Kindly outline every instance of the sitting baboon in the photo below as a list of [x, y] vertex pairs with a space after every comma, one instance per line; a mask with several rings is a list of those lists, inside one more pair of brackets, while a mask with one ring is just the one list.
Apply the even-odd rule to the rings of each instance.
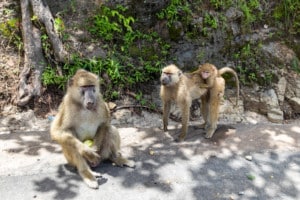
[[[109, 159], [117, 165], [121, 166], [125, 165], [133, 167], [134, 163], [122, 157], [120, 153], [120, 138], [118, 130], [110, 124], [110, 112], [100, 93], [98, 76], [80, 68], [76, 73], [69, 81], [67, 91], [59, 107], [59, 111], [51, 125], [50, 132], [52, 139], [56, 141], [61, 145], [63, 153], [69, 164], [75, 166], [86, 184], [92, 188], [98, 188], [98, 182], [96, 178], [100, 174], [92, 171], [89, 165], [95, 166], [98, 165], [101, 160]], [[92, 147], [87, 146], [83, 142], [90, 139], [93, 143]]]

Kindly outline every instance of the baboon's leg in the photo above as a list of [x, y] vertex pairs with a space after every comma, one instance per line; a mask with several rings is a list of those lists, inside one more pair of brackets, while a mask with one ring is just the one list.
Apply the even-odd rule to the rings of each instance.
[[128, 160], [121, 155], [120, 150], [121, 145], [121, 140], [118, 129], [116, 127], [112, 126], [103, 126], [97, 134], [95, 138], [99, 141], [101, 141], [99, 148], [99, 155], [100, 153], [102, 159], [108, 159], [114, 163], [118, 166], [123, 167], [124, 165], [130, 167], [134, 167], [135, 163], [132, 161]]
[[208, 118], [209, 106], [208, 102], [209, 98], [209, 93], [206, 94], [202, 96], [201, 97], [201, 114], [204, 121], [204, 123], [199, 126], [199, 128], [203, 128], [205, 129], [208, 125], [209, 127]]
[[79, 174], [83, 179], [84, 182], [91, 188], [97, 189], [99, 185], [98, 186], [98, 182], [95, 176], [100, 176], [100, 174], [91, 170], [86, 160], [81, 156], [77, 150], [71, 147], [65, 146], [64, 148], [62, 145], [62, 149], [65, 156], [69, 164], [76, 166], [77, 170]]
[[177, 139], [175, 140], [178, 142], [183, 141], [185, 138], [188, 130], [188, 126], [190, 113], [190, 107], [191, 103], [187, 102], [179, 102], [182, 113], [182, 125], [181, 132]]
[[168, 131], [168, 120], [171, 106], [171, 102], [169, 101], [167, 101], [163, 103], [163, 127], [164, 131]]
[[218, 77], [216, 80], [214, 87], [210, 90], [209, 108], [208, 117], [208, 124], [205, 137], [207, 138], [211, 138], [216, 130], [217, 129], [217, 125], [219, 114], [219, 108], [222, 97], [223, 98], [225, 86], [225, 82], [223, 78], [222, 77]]

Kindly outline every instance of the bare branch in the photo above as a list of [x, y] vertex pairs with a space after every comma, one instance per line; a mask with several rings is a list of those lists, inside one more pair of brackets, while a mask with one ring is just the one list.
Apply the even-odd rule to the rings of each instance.
[[46, 30], [51, 42], [56, 60], [60, 62], [65, 62], [68, 58], [68, 53], [64, 50], [63, 45], [59, 37], [59, 36], [55, 30], [54, 25], [54, 19], [48, 5], [42, 0], [30, 0], [32, 4], [32, 8], [34, 13], [38, 18], [45, 26]]

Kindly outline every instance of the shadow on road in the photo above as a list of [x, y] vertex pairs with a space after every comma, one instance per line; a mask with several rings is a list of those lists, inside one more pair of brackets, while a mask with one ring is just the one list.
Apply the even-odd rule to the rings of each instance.
[[[205, 139], [203, 130], [190, 127], [186, 141], [179, 143], [173, 141], [179, 133], [179, 127], [173, 127], [168, 133], [158, 129], [126, 128], [119, 128], [122, 141], [122, 151], [125, 156], [135, 161], [136, 169], [115, 167], [107, 161], [94, 169], [103, 175], [99, 180], [100, 190], [90, 190], [96, 192], [102, 192], [101, 188], [113, 181], [117, 181], [113, 186], [131, 190], [138, 187], [144, 190], [153, 189], [164, 194], [175, 194], [178, 199], [200, 199], [227, 199], [231, 198], [235, 199], [242, 195], [244, 199], [281, 199], [285, 197], [294, 199], [300, 196], [299, 180], [294, 178], [300, 175], [299, 169], [300, 163], [299, 144], [300, 125], [275, 125], [271, 124], [253, 125], [237, 124], [239, 125], [219, 125], [217, 132], [212, 139]], [[55, 176], [46, 176], [36, 177], [33, 183], [36, 193], [54, 193], [53, 199], [72, 199], [78, 195], [79, 189], [84, 183], [74, 169], [68, 167], [65, 160], [61, 154], [60, 147], [51, 141], [48, 132], [15, 132], [7, 134], [0, 134], [1, 157], [3, 162], [10, 162], [9, 166], [0, 171], [3, 176], [7, 173], [13, 174], [15, 169], [20, 169], [20, 165], [27, 170], [34, 170], [36, 166], [53, 168]], [[6, 165], [0, 161], [1, 166]]]

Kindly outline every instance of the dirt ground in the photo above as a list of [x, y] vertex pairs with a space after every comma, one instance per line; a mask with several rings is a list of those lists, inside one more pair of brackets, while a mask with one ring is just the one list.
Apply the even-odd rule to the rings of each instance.
[[[51, 140], [48, 130], [50, 122], [48, 119], [36, 119], [32, 111], [23, 113], [18, 119], [10, 118], [4, 119], [11, 122], [9, 126], [0, 126], [0, 186], [1, 199], [5, 200], [14, 199], [18, 200], [29, 199], [100, 199], [121, 199], [125, 197], [129, 200], [142, 199], [148, 200], [199, 199], [207, 200], [216, 199], [224, 200], [279, 199], [299, 199], [300, 195], [299, 180], [299, 175], [300, 126], [299, 122], [288, 124], [255, 123], [259, 118], [252, 117], [252, 123], [230, 124], [219, 123], [218, 129], [213, 138], [208, 140], [204, 138], [203, 130], [195, 129], [194, 124], [190, 125], [186, 141], [179, 143], [173, 142], [179, 131], [179, 125], [175, 123], [169, 126], [170, 130], [165, 133], [154, 125], [162, 122], [158, 115], [143, 113], [143, 121], [132, 121], [118, 126], [121, 135], [123, 155], [136, 163], [136, 168], [125, 168], [115, 167], [109, 162], [103, 163], [93, 170], [102, 174], [98, 180], [100, 185], [99, 190], [93, 190], [87, 187], [75, 170], [68, 166], [59, 146]], [[126, 120], [126, 114], [119, 121]], [[130, 119], [137, 118], [134, 114]]]

